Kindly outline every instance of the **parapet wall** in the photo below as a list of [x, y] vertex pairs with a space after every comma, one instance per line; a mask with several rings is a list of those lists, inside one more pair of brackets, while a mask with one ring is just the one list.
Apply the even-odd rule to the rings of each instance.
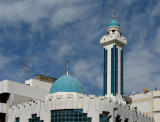
[[56, 94], [49, 94], [44, 101], [42, 100], [34, 100], [23, 103], [16, 106], [12, 106], [9, 110], [9, 122], [14, 122], [16, 117], [20, 117], [20, 121], [27, 122], [28, 122], [29, 117], [30, 119], [32, 114], [37, 114], [38, 117], [45, 122], [50, 122], [51, 116], [51, 110], [70, 109], [83, 109], [83, 113], [87, 113], [88, 117], [92, 117], [92, 122], [99, 122], [99, 117], [102, 112], [106, 112], [109, 118], [110, 118], [110, 122], [113, 122], [118, 115], [122, 121], [123, 122], [126, 120], [129, 120], [129, 122], [136, 122], [134, 121], [141, 122], [153, 122], [152, 117], [149, 116], [140, 112], [126, 104], [126, 103], [103, 96], [95, 97], [97, 96], [91, 95], [87, 96], [82, 94], [76, 93], [70, 93], [60, 94], [54, 93]]

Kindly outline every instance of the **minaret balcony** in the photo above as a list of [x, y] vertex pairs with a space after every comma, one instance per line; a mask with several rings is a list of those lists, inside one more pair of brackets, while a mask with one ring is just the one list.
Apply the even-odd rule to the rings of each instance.
[[123, 47], [124, 46], [127, 44], [127, 41], [125, 37], [118, 35], [106, 35], [101, 38], [100, 43], [104, 46], [109, 45], [115, 43]]

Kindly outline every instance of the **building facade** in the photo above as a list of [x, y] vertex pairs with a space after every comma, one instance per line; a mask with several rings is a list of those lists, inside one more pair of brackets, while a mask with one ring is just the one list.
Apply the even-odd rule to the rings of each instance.
[[[115, 101], [111, 98], [110, 98], [103, 96], [95, 97], [97, 96], [91, 95], [87, 96], [83, 94], [77, 93], [68, 93], [64, 93], [60, 92], [62, 93], [57, 93], [49, 94], [44, 101], [38, 100], [36, 100], [21, 104], [16, 106], [12, 106], [9, 110], [9, 120], [10, 122], [14, 122], [18, 117], [19, 121], [26, 122], [30, 122], [30, 120], [36, 119], [40, 120], [38, 122], [151, 122], [153, 121], [151, 117], [147, 115], [137, 111], [126, 104], [117, 100]], [[37, 122], [38, 121], [31, 121], [33, 122]], [[36, 118], [33, 117], [35, 116]]]
[[[36, 78], [35, 78], [33, 79], [32, 79], [25, 81], [25, 84], [22, 84], [17, 82], [6, 80], [0, 81], [0, 122], [11, 122], [9, 121], [8, 120], [9, 109], [12, 105], [13, 106], [24, 103], [25, 101], [29, 101], [33, 99], [44, 99], [47, 94], [48, 96], [50, 88], [54, 82], [55, 80], [56, 79], [52, 79], [52, 82], [47, 82], [41, 81]], [[46, 78], [46, 76], [43, 77]]]
[[[0, 122], [154, 122], [153, 118], [150, 116], [137, 110], [136, 108], [126, 103], [123, 99], [123, 48], [127, 43], [126, 39], [122, 35], [120, 29], [120, 24], [114, 19], [108, 24], [107, 28], [107, 32], [102, 38], [99, 42], [103, 45], [104, 51], [104, 96], [86, 95], [80, 83], [73, 76], [69, 75], [68, 68], [67, 69], [67, 74], [57, 79], [47, 78], [43, 78], [41, 75], [37, 78], [25, 81], [25, 84], [22, 84], [11, 81], [0, 81], [0, 115], [3, 118], [0, 118]], [[8, 96], [3, 94], [7, 93]], [[50, 81], [47, 83], [47, 79]]]
[[134, 107], [138, 108], [136, 109], [141, 111], [142, 111], [142, 112], [147, 114], [153, 116], [153, 117], [155, 121], [155, 122], [159, 122], [160, 120], [160, 91], [158, 90], [154, 91], [152, 91], [145, 93], [135, 94], [130, 96], [132, 100], [131, 102], [131, 106]]

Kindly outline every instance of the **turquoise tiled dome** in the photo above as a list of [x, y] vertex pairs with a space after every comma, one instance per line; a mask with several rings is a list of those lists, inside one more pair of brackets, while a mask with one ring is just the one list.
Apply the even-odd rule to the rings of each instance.
[[117, 21], [113, 19], [114, 20], [111, 20], [107, 26], [108, 27], [115, 26], [120, 27], [120, 25]]
[[59, 78], [59, 79], [54, 82], [56, 83], [53, 83], [52, 87], [51, 85], [50, 93], [63, 92], [73, 92], [82, 93], [83, 95], [84, 92], [82, 87], [80, 83], [73, 77], [69, 75], [65, 75]]

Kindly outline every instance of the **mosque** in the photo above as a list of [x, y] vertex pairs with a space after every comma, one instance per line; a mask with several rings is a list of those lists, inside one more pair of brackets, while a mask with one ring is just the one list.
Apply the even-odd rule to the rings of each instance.
[[68, 67], [66, 74], [61, 77], [57, 79], [41, 75], [37, 75], [35, 78], [25, 81], [25, 85], [14, 81], [4, 80], [0, 82], [0, 122], [154, 122], [154, 120], [151, 116], [141, 112], [134, 107], [129, 104], [124, 100], [123, 91], [123, 48], [127, 43], [126, 37], [123, 37], [120, 28], [120, 24], [113, 18], [107, 26], [107, 31], [105, 35], [100, 39], [100, 43], [104, 49], [104, 79], [103, 83], [104, 89], [103, 96], [86, 95], [79, 81], [75, 78], [69, 74]]

